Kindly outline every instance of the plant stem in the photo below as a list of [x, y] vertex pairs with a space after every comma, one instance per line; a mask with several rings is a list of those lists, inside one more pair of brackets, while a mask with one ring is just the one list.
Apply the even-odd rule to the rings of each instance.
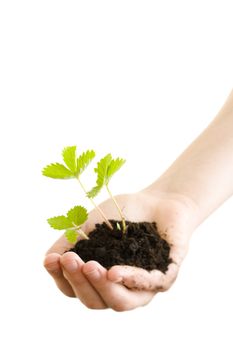
[[122, 211], [119, 206], [116, 200], [112, 194], [108, 186], [109, 185], [105, 185], [107, 190], [110, 197], [113, 201], [119, 213], [121, 218], [122, 224], [123, 233], [127, 232], [126, 231], [126, 224], [125, 219], [123, 215]]
[[88, 240], [89, 240], [89, 238], [82, 229], [77, 227], [77, 229], [76, 229], [78, 234], [79, 234], [84, 238]]
[[[112, 230], [113, 230], [113, 226], [112, 225], [105, 215], [103, 211], [98, 207], [92, 198], [89, 198], [92, 204], [96, 210], [97, 210], [104, 220], [109, 228]], [[77, 179], [81, 187], [85, 193], [86, 195], [87, 193], [87, 192], [84, 186], [80, 180], [79, 176], [76, 176]]]
[[89, 238], [85, 233], [84, 231], [79, 228], [78, 231], [78, 233], [86, 239], [89, 240]]
[[73, 222], [71, 223], [74, 225], [71, 229], [70, 227], [70, 230], [74, 230], [75, 231], [79, 234], [84, 238], [89, 240], [89, 238], [82, 229]]

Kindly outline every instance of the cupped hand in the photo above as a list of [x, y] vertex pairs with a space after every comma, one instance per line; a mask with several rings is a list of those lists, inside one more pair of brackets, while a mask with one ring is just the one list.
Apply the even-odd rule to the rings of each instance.
[[[165, 274], [157, 270], [149, 272], [141, 268], [116, 265], [108, 270], [95, 261], [89, 261], [85, 263], [78, 255], [72, 252], [65, 252], [73, 246], [62, 236], [49, 250], [46, 255], [44, 262], [45, 267], [55, 281], [59, 289], [67, 296], [80, 298], [78, 299], [89, 308], [96, 309], [100, 309], [111, 308], [117, 311], [124, 311], [133, 309], [137, 307], [146, 305], [158, 291], [159, 292], [168, 290], [175, 280], [177, 276], [180, 266], [187, 252], [190, 238], [195, 226], [196, 219], [198, 214], [196, 207], [189, 199], [177, 194], [170, 194], [162, 192], [153, 192], [153, 195], [148, 189], [134, 194], [122, 195], [116, 196], [117, 201], [123, 212], [127, 220], [139, 222], [141, 221], [156, 222], [160, 235], [168, 241], [171, 246], [170, 255], [172, 262], [169, 266]], [[114, 205], [110, 199], [99, 205], [109, 219], [114, 219], [119, 220], [118, 214]], [[103, 222], [96, 209], [89, 214], [89, 218], [83, 229], [87, 234], [92, 230], [97, 222]]]

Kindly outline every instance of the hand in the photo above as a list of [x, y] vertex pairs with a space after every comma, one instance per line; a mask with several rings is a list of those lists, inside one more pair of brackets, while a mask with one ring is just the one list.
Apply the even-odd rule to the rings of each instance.
[[[62, 236], [49, 250], [44, 261], [44, 265], [49, 273], [54, 279], [59, 289], [66, 295], [72, 297], [78, 297], [88, 308], [97, 309], [111, 308], [117, 311], [124, 311], [145, 305], [151, 300], [156, 293], [168, 290], [175, 280], [177, 276], [180, 266], [187, 252], [190, 238], [195, 226], [196, 218], [198, 214], [196, 207], [188, 198], [175, 194], [162, 193], [158, 191], [151, 193], [148, 189], [134, 194], [116, 196], [118, 203], [122, 209], [127, 220], [134, 221], [147, 221], [151, 222], [155, 221], [161, 236], [167, 240], [171, 245], [170, 256], [173, 262], [169, 266], [165, 274], [157, 270], [149, 272], [141, 268], [126, 266], [113, 266], [111, 269], [107, 270], [96, 261], [89, 261], [85, 264], [78, 255], [72, 252], [63, 253], [73, 246]], [[119, 219], [117, 211], [111, 200], [107, 200], [100, 205], [107, 217], [111, 219]], [[89, 215], [89, 219], [82, 229], [87, 233], [93, 229], [96, 223], [103, 221], [94, 209]]]

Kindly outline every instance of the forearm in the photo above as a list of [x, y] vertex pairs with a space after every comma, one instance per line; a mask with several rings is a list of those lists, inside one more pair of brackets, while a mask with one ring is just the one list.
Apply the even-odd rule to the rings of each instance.
[[159, 179], [147, 189], [153, 192], [157, 190], [180, 195], [190, 199], [197, 206], [199, 213], [199, 217], [197, 221], [197, 225], [201, 223], [204, 219], [223, 203], [226, 199], [232, 195], [233, 191], [233, 90], [228, 99], [214, 120], [204, 131], [183, 153]]

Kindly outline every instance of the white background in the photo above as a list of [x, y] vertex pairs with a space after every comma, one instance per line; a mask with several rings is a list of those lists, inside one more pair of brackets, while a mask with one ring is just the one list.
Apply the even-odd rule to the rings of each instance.
[[41, 176], [41, 168], [49, 162], [59, 160], [61, 150], [64, 146], [76, 144], [80, 151], [93, 147], [101, 157], [108, 152], [127, 159], [127, 163], [113, 182], [115, 193], [136, 191], [154, 181], [208, 124], [217, 113], [232, 88], [233, 62], [232, 38], [233, 30], [231, 1], [126, 1], [62, 1], [56, 0], [22, 1], [1, 0], [0, 5], [0, 70], [1, 214], [1, 245], [0, 260], [1, 272], [0, 349], [60, 349], [64, 348], [109, 349], [129, 348], [142, 349], [233, 349], [232, 330], [233, 321], [232, 289], [232, 199], [227, 202], [199, 227], [192, 239], [190, 250], [175, 284], [167, 293], [157, 295], [148, 306], [130, 312], [94, 311], [87, 309], [76, 300], [67, 298], [60, 293], [42, 267], [44, 253], [59, 235], [48, 227], [45, 218], [60, 213], [76, 204], [79, 199], [76, 184], [72, 182], [54, 182]]

